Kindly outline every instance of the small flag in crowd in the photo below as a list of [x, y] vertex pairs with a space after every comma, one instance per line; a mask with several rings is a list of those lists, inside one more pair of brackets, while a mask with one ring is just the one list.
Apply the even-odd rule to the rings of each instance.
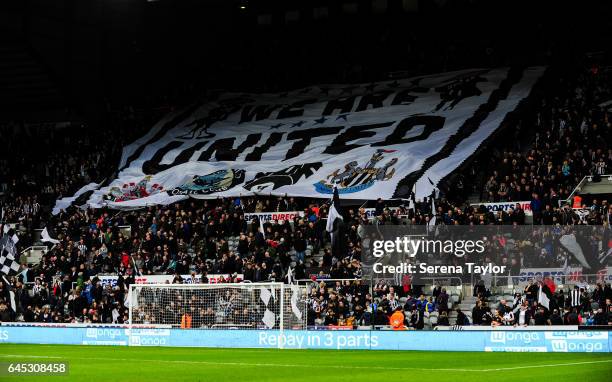
[[432, 187], [432, 192], [431, 194], [433, 198], [439, 197], [440, 190], [432, 180], [429, 177], [427, 178], [429, 182], [433, 188]]
[[263, 221], [264, 220], [260, 217], [258, 218], [259, 222], [259, 227], [264, 239], [265, 239], [266, 235], [265, 229]]
[[293, 279], [293, 272], [291, 266], [289, 266], [287, 273], [287, 282], [288, 284], [292, 284], [294, 280]]
[[547, 309], [550, 309], [550, 301], [552, 297], [552, 293], [548, 286], [544, 283], [540, 283], [539, 291], [538, 296], [538, 303]]
[[17, 311], [15, 296], [15, 292], [14, 292], [10, 282], [8, 281], [4, 275], [2, 277], [5, 287], [8, 292], [9, 298], [9, 303], [12, 310], [16, 313]]
[[334, 191], [333, 196], [332, 203], [329, 210], [326, 227], [327, 232], [333, 232], [333, 225], [336, 219], [340, 219], [343, 220], [342, 215], [338, 212], [337, 207], [340, 203], [339, 202], [339, 195], [337, 187], [334, 187]]
[[408, 210], [413, 210], [414, 212], [415, 208], [415, 204], [412, 198], [411, 200], [410, 198], [408, 206]]
[[571, 253], [578, 262], [584, 267], [593, 270], [600, 270], [602, 267], [597, 255], [593, 250], [584, 234], [578, 234], [570, 233], [560, 237], [559, 241], [562, 246]]
[[429, 178], [428, 179], [429, 182], [433, 187], [430, 198], [431, 200], [431, 217], [429, 221], [428, 225], [435, 226], [436, 224], [436, 210], [435, 205], [436, 191], [439, 191], [436, 187], [433, 181]]
[[416, 182], [413, 186], [413, 188], [410, 194], [410, 196], [408, 208], [410, 210], [416, 211]]
[[565, 277], [566, 284], [569, 279], [570, 273], [570, 268], [568, 262], [568, 257], [570, 256], [566, 256], [564, 262], [563, 268], [563, 272]]
[[46, 227], [45, 227], [41, 233], [41, 241], [44, 242], [50, 242], [54, 244], [58, 244], [60, 241], [56, 239], [51, 238]]
[[431, 201], [431, 212], [432, 216], [431, 217], [428, 224], [434, 226], [436, 225], [436, 213], [435, 202], [432, 194]]
[[11, 309], [16, 313], [16, 306], [15, 293], [12, 289], [11, 284], [4, 275], [14, 275], [18, 273], [20, 268], [19, 259], [20, 255], [16, 247], [19, 240], [13, 229], [9, 229], [6, 223], [3, 227], [3, 234], [0, 238], [0, 272], [2, 275], [3, 284], [8, 292], [9, 302]]
[[18, 239], [15, 241], [16, 235], [10, 230], [0, 238], [0, 273], [7, 275], [12, 275], [18, 273], [20, 267], [19, 258], [20, 254], [18, 252], [16, 246]]
[[608, 248], [606, 252], [605, 248], [600, 254], [598, 259], [601, 264], [606, 264], [606, 259], [611, 256], [612, 256], [612, 241], [611, 239], [608, 243]]

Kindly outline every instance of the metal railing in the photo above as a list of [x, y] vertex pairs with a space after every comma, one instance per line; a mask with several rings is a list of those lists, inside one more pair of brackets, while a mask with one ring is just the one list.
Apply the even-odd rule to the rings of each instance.
[[438, 277], [420, 277], [419, 280], [431, 280], [431, 285], [430, 283], [422, 284], [423, 285], [430, 285], [434, 286], [438, 284], [445, 287], [449, 287], [453, 286], [461, 288], [463, 286], [463, 282], [460, 277], [444, 276], [440, 276]]
[[[42, 257], [49, 249], [45, 246], [31, 246], [21, 251], [21, 256], [20, 258], [22, 263], [35, 264], [39, 263]], [[33, 256], [35, 252], [37, 256]]]
[[[567, 199], [558, 201], [559, 207], [561, 207], [565, 204], [569, 204], [571, 207], [574, 203], [572, 202], [574, 195], [582, 189], [585, 183], [590, 182], [592, 182], [593, 178], [596, 175], [587, 175], [582, 178], [580, 182], [576, 186], [568, 197]], [[602, 180], [603, 179], [607, 177], [608, 181], [612, 182], [612, 174], [601, 175]]]
[[[568, 287], [571, 289], [575, 286], [584, 287], [592, 290], [597, 283], [612, 283], [612, 274], [603, 273], [591, 274], [586, 274], [570, 273], [561, 275], [552, 275], [550, 276], [558, 288], [565, 289]], [[540, 275], [535, 276], [531, 275], [521, 275], [517, 276], [493, 276], [491, 279], [491, 285], [484, 285], [493, 292], [497, 292], [505, 290], [508, 291], [512, 290], [512, 293], [518, 292], [522, 293], [525, 286], [531, 281], [536, 282], [542, 280], [544, 277]]]

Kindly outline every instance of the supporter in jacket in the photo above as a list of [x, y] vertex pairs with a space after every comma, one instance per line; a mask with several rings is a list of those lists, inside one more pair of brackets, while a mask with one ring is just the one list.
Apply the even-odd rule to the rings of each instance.
[[524, 301], [520, 306], [516, 312], [514, 314], [514, 324], [518, 326], [526, 326], [530, 325], [530, 320], [531, 322], [532, 317], [531, 313], [529, 309], [528, 302]]
[[415, 308], [411, 313], [410, 320], [410, 326], [415, 329], [420, 330], [424, 329], [424, 319], [423, 314], [419, 311], [420, 310]]
[[456, 313], [457, 311], [456, 324], [457, 325], [461, 325], [461, 326], [470, 324], [469, 320], [466, 315], [462, 311], [460, 308], [457, 308]]
[[489, 312], [489, 309], [482, 300], [478, 300], [475, 307], [473, 308], [472, 312], [472, 316], [473, 324], [476, 325], [480, 325], [482, 324], [482, 320], [485, 313]]
[[550, 322], [548, 318], [548, 315], [545, 308], [544, 307], [540, 307], [536, 312], [534, 316], [534, 321], [536, 326], [539, 326], [550, 325]]
[[559, 311], [558, 309], [554, 309], [552, 312], [552, 313], [549, 318], [550, 324], [553, 325], [563, 325], [563, 319], [559, 313]]
[[447, 293], [445, 288], [442, 288], [441, 292], [440, 293], [437, 297], [435, 302], [439, 312], [441, 313], [443, 312], [447, 312], [448, 310], [449, 295]]
[[427, 305], [429, 302], [425, 297], [422, 293], [416, 303], [416, 307], [419, 311], [421, 314], [425, 312]]
[[417, 300], [415, 299], [410, 295], [408, 295], [404, 304], [404, 311], [408, 311], [410, 312], [414, 309], [415, 309], [417, 304]]
[[448, 316], [447, 311], [442, 311], [440, 314], [439, 318], [438, 316], [438, 321], [437, 325], [440, 326], [448, 326], [450, 325]]

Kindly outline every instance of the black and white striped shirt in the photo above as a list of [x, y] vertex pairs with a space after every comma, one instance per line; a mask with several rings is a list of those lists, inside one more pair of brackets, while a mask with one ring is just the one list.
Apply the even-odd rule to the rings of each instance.
[[570, 299], [571, 307], [576, 307], [581, 305], [581, 295], [580, 290], [576, 289], [575, 289], [570, 292]]

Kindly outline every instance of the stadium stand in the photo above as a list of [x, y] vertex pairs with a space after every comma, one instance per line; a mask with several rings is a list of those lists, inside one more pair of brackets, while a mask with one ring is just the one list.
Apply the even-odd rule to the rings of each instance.
[[[0, 221], [18, 233], [20, 250], [41, 244], [39, 231], [45, 227], [59, 243], [45, 250], [16, 277], [9, 277], [10, 288], [16, 293], [15, 306], [11, 306], [5, 280], [0, 284], [0, 321], [51, 322], [126, 322], [125, 287], [139, 277], [150, 275], [171, 275], [173, 282], [184, 282], [180, 275], [191, 274], [205, 280], [208, 275], [223, 275], [217, 282], [286, 280], [291, 266], [294, 279], [311, 281], [309, 325], [349, 326], [388, 325], [389, 316], [400, 306], [405, 313], [406, 326], [422, 330], [440, 325], [543, 323], [536, 305], [519, 286], [504, 289], [498, 285], [476, 285], [473, 293], [458, 288], [403, 284], [369, 286], [361, 283], [361, 231], [362, 226], [392, 224], [425, 225], [433, 218], [428, 198], [396, 207], [381, 200], [370, 215], [356, 204], [345, 211], [349, 229], [345, 254], [332, 253], [329, 235], [324, 230], [329, 207], [325, 200], [282, 197], [250, 197], [195, 200], [131, 211], [69, 208], [52, 217], [51, 211], [55, 200], [74, 194], [80, 187], [112, 177], [124, 146], [142, 135], [159, 116], [173, 110], [191, 91], [180, 87], [175, 98], [153, 101], [148, 108], [121, 107], [107, 112], [106, 127], [81, 135], [80, 125], [69, 124], [46, 134], [15, 122], [0, 124], [0, 134], [6, 143], [0, 153]], [[610, 224], [612, 206], [609, 201], [585, 197], [573, 191], [585, 176], [600, 177], [612, 170], [612, 133], [608, 110], [598, 105], [611, 97], [609, 70], [585, 63], [568, 73], [554, 73], [556, 86], [543, 96], [539, 105], [519, 117], [512, 127], [499, 140], [504, 143], [487, 152], [447, 183], [435, 198], [437, 225], [525, 225], [526, 219], [524, 205], [492, 213], [483, 203], [527, 201], [534, 225]], [[578, 288], [580, 304], [575, 305], [566, 297], [575, 289], [558, 288], [554, 300], [563, 323], [575, 322], [574, 313], [581, 323], [611, 324], [610, 285], [590, 282]], [[375, 61], [349, 68], [337, 65], [327, 77], [308, 78], [308, 65], [280, 74], [284, 87], [322, 80], [368, 81], [377, 70]], [[465, 51], [449, 49], [444, 60], [435, 52], [415, 45], [404, 61], [413, 62], [417, 71], [445, 60], [445, 69], [464, 66], [472, 60], [497, 65], [503, 59], [494, 52], [477, 59]], [[291, 221], [274, 221], [263, 224], [266, 235], [261, 234], [258, 222], [246, 223], [244, 212], [282, 212], [303, 211]], [[237, 71], [256, 83], [235, 80], [245, 86], [262, 90], [279, 90], [273, 79], [247, 73], [261, 68], [248, 65]], [[533, 258], [513, 258], [518, 263], [537, 263]], [[388, 31], [387, 49], [398, 43]], [[117, 276], [116, 283], [102, 282], [104, 275]], [[27, 144], [31, 155], [18, 155]], [[324, 282], [323, 276], [342, 281]], [[557, 258], [554, 263], [560, 267], [564, 259]]]

